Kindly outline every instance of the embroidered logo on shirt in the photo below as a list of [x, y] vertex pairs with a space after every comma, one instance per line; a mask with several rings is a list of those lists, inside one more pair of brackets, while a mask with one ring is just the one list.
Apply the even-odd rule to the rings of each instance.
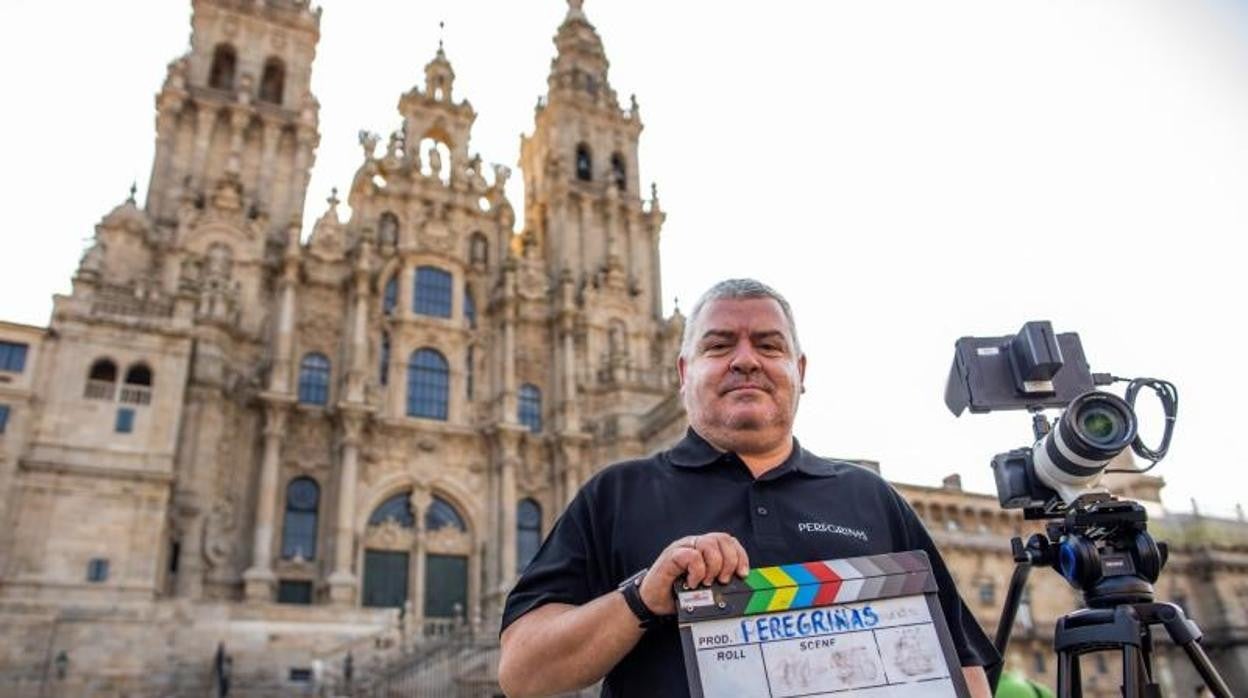
[[798, 524], [798, 531], [804, 533], [831, 533], [845, 536], [857, 539], [867, 543], [869, 539], [866, 532], [837, 524], [825, 522], [803, 522]]

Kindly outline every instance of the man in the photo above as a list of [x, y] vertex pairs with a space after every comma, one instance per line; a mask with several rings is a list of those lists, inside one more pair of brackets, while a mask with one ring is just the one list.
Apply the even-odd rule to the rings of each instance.
[[675, 448], [649, 458], [615, 464], [588, 481], [569, 506], [509, 596], [503, 618], [500, 684], [511, 698], [556, 694], [588, 686], [604, 677], [603, 696], [688, 696], [688, 687], [677, 628], [669, 617], [676, 612], [671, 586], [680, 578], [691, 587], [745, 575], [751, 565], [764, 566], [920, 549], [930, 556], [940, 589], [940, 600], [973, 696], [987, 698], [990, 694], [983, 667], [999, 660], [996, 652], [962, 602], [931, 540], [910, 507], [878, 475], [857, 466], [821, 459], [800, 448], [791, 431], [806, 368], [789, 305], [776, 291], [754, 280], [727, 280], [712, 287], [692, 308], [677, 365], [690, 430]]

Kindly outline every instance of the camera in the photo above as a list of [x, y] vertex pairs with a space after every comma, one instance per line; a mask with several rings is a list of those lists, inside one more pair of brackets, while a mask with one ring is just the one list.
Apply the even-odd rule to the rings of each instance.
[[[1058, 656], [1058, 698], [1082, 696], [1079, 656], [1110, 649], [1121, 653], [1123, 670], [1122, 694], [1128, 698], [1161, 695], [1152, 663], [1152, 626], [1162, 625], [1175, 643], [1181, 646], [1215, 697], [1230, 698], [1230, 691], [1199, 644], [1200, 630], [1175, 604], [1155, 602], [1153, 588], [1168, 558], [1168, 547], [1148, 534], [1146, 510], [1138, 503], [1113, 497], [1100, 483], [1111, 462], [1128, 448], [1151, 464], [1141, 470], [1130, 469], [1122, 472], [1145, 472], [1166, 456], [1177, 415], [1177, 391], [1171, 382], [1150, 378], [1132, 378], [1122, 398], [1097, 387], [1127, 380], [1091, 371], [1077, 333], [1056, 334], [1048, 321], [1027, 322], [1015, 336], [965, 337], [957, 340], [944, 400], [954, 415], [1025, 409], [1033, 414], [1034, 445], [994, 455], [992, 462], [1001, 507], [1023, 510], [1024, 519], [1046, 519], [1045, 532], [1011, 539], [1015, 567], [994, 640], [999, 653], [1005, 655], [1027, 577], [1034, 566], [1051, 567], [1082, 593], [1085, 608], [1064, 615], [1056, 625], [1053, 644]], [[1166, 420], [1162, 442], [1153, 450], [1140, 440], [1133, 401], [1141, 388], [1150, 387], [1159, 397]], [[987, 672], [994, 692], [1002, 667], [999, 663]], [[1056, 408], [1064, 411], [1052, 424], [1042, 412]]]
[[[1108, 464], [1129, 446], [1138, 445], [1138, 421], [1130, 401], [1096, 388], [1116, 381], [1112, 375], [1092, 373], [1077, 333], [1056, 334], [1048, 321], [1027, 321], [1016, 335], [997, 337], [964, 337], [956, 341], [954, 358], [945, 392], [945, 403], [956, 417], [968, 408], [973, 414], [1001, 410], [1028, 410], [1035, 415], [1036, 444], [997, 455], [991, 460], [1000, 503], [1003, 507], [1039, 510], [1049, 517], [1057, 516], [1081, 497], [1109, 493], [1099, 484]], [[1040, 412], [1050, 408], [1066, 408], [1053, 425]]]

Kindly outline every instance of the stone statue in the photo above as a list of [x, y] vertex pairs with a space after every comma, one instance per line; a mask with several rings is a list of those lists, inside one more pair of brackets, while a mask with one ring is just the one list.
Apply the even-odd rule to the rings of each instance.
[[494, 172], [495, 188], [501, 190], [503, 189], [510, 176], [511, 172], [510, 168], [500, 164], [494, 164], [493, 167]]
[[372, 160], [381, 137], [376, 134], [365, 130], [360, 130], [358, 134], [359, 143], [363, 149], [366, 160]]
[[434, 176], [440, 176], [442, 172], [442, 160], [436, 144], [429, 148], [428, 153], [428, 158], [431, 174]]

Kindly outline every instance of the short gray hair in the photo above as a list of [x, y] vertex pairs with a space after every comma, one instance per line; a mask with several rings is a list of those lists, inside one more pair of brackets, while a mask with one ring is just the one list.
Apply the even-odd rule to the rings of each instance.
[[708, 303], [718, 300], [738, 300], [768, 298], [778, 303], [788, 324], [788, 328], [793, 342], [795, 353], [801, 355], [801, 350], [792, 309], [787, 300], [775, 289], [757, 280], [748, 278], [721, 280], [703, 293], [693, 306], [684, 327], [680, 352], [681, 356], [688, 357], [690, 347], [694, 340], [693, 334], [698, 318]]

